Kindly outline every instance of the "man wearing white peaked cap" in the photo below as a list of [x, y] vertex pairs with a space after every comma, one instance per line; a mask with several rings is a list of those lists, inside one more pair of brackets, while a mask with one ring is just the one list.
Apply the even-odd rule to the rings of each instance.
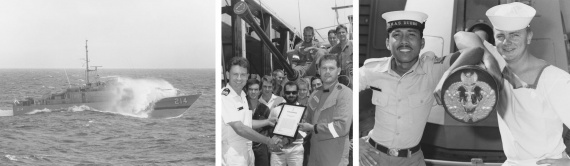
[[443, 86], [439, 82], [442, 78], [446, 78], [452, 70], [460, 66], [477, 64], [483, 59], [483, 49], [474, 47], [466, 49], [461, 53], [457, 52], [447, 56], [438, 57], [432, 52], [427, 52], [420, 56], [420, 51], [424, 47], [423, 30], [428, 17], [426, 13], [411, 11], [392, 11], [381, 15], [387, 22], [388, 37], [386, 41], [386, 47], [391, 53], [391, 57], [366, 59], [359, 73], [360, 90], [373, 89], [372, 102], [375, 106], [375, 125], [368, 135], [359, 141], [361, 165], [381, 165], [394, 166], [398, 165], [413, 166], [425, 166], [424, 156], [419, 144], [432, 106], [435, 99], [433, 92]]
[[503, 166], [566, 165], [570, 165], [570, 159], [564, 151], [565, 147], [562, 138], [562, 124], [570, 125], [570, 87], [570, 74], [549, 64], [545, 61], [537, 58], [530, 53], [528, 48], [531, 43], [533, 33], [528, 25], [537, 12], [534, 8], [522, 3], [514, 2], [491, 7], [486, 13], [494, 27], [496, 48], [508, 64], [502, 71], [504, 80], [503, 87], [497, 109], [499, 127], [504, 151], [507, 158]]

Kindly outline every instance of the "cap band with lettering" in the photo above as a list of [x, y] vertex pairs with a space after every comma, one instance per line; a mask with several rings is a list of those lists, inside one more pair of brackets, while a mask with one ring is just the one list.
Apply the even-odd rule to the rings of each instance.
[[399, 28], [412, 28], [417, 29], [422, 32], [424, 32], [423, 31], [425, 27], [425, 22], [423, 23], [417, 22], [419, 21], [409, 20], [396, 20], [387, 23], [387, 32], [389, 33], [393, 30]]

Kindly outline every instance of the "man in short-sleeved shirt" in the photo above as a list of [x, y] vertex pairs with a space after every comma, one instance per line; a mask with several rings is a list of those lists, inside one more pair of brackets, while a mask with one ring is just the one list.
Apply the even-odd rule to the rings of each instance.
[[241, 57], [234, 57], [228, 64], [226, 75], [230, 78], [228, 84], [222, 91], [222, 161], [222, 165], [244, 165], [253, 166], [254, 156], [252, 149], [252, 141], [263, 143], [268, 145], [273, 150], [279, 151], [279, 141], [264, 136], [256, 132], [251, 128], [257, 128], [269, 125], [274, 125], [276, 119], [257, 120], [252, 122], [252, 112], [248, 106], [246, 94], [242, 90], [245, 85], [248, 75], [249, 62], [245, 58]]
[[[285, 144], [282, 148], [283, 152], [271, 152], [271, 166], [302, 166], [304, 158], [303, 135], [301, 135], [305, 133], [297, 133], [297, 137], [294, 139], [284, 137], [277, 135], [272, 136], [277, 137], [283, 140]], [[292, 81], [288, 81], [284, 86], [284, 92], [285, 96], [286, 104], [293, 105], [300, 105], [297, 101], [298, 93], [298, 84]], [[280, 104], [280, 105], [272, 109], [269, 117], [277, 118], [281, 113], [284, 104]]]
[[[386, 41], [387, 47], [392, 53], [391, 57], [368, 59], [360, 69], [360, 91], [368, 88], [373, 90], [372, 103], [376, 106], [375, 122], [373, 130], [369, 132], [368, 138], [360, 139], [360, 154], [361, 164], [366, 165], [425, 165], [423, 154], [419, 145], [430, 111], [435, 99], [433, 93], [438, 86], [442, 77], [446, 77], [453, 68], [465, 64], [475, 64], [481, 61], [483, 50], [474, 48], [466, 50], [460, 56], [458, 52], [448, 56], [438, 57], [431, 52], [426, 52], [420, 56], [419, 52], [424, 47], [423, 33], [424, 23], [427, 18], [426, 14], [420, 12], [402, 11], [396, 11], [383, 14], [383, 18], [387, 19], [389, 36]], [[451, 65], [457, 57], [456, 63]]]
[[327, 52], [322, 44], [314, 40], [314, 36], [315, 32], [313, 27], [308, 26], [303, 29], [303, 42], [299, 43], [300, 44], [295, 45], [294, 50], [287, 52], [287, 57], [291, 66], [297, 73], [299, 78], [306, 76], [312, 76], [316, 74], [316, 70], [315, 61], [319, 57], [323, 55]]

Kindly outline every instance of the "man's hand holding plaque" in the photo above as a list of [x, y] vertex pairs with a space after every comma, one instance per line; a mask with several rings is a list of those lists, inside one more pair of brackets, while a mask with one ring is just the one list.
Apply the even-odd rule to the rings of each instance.
[[275, 126], [275, 124], [277, 121], [278, 120], [274, 117], [269, 117], [267, 120], [269, 126]]
[[298, 126], [299, 126], [299, 130], [306, 132], [312, 132], [314, 128], [314, 125], [307, 123], [299, 123]]
[[280, 136], [287, 138], [292, 138], [293, 140], [296, 136], [299, 128], [298, 123], [300, 123], [304, 114], [305, 108], [307, 108], [303, 106], [293, 105], [284, 104], [278, 118], [277, 123], [273, 131], [274, 134]]

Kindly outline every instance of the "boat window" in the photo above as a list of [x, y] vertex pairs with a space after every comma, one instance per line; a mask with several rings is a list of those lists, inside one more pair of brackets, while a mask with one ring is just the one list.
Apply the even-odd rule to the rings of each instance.
[[443, 56], [444, 42], [444, 41], [443, 37], [438, 36], [434, 36], [424, 35], [425, 45], [423, 49], [421, 50], [420, 55], [421, 55], [425, 52], [430, 51], [434, 53], [435, 53], [435, 55], [439, 57]]

